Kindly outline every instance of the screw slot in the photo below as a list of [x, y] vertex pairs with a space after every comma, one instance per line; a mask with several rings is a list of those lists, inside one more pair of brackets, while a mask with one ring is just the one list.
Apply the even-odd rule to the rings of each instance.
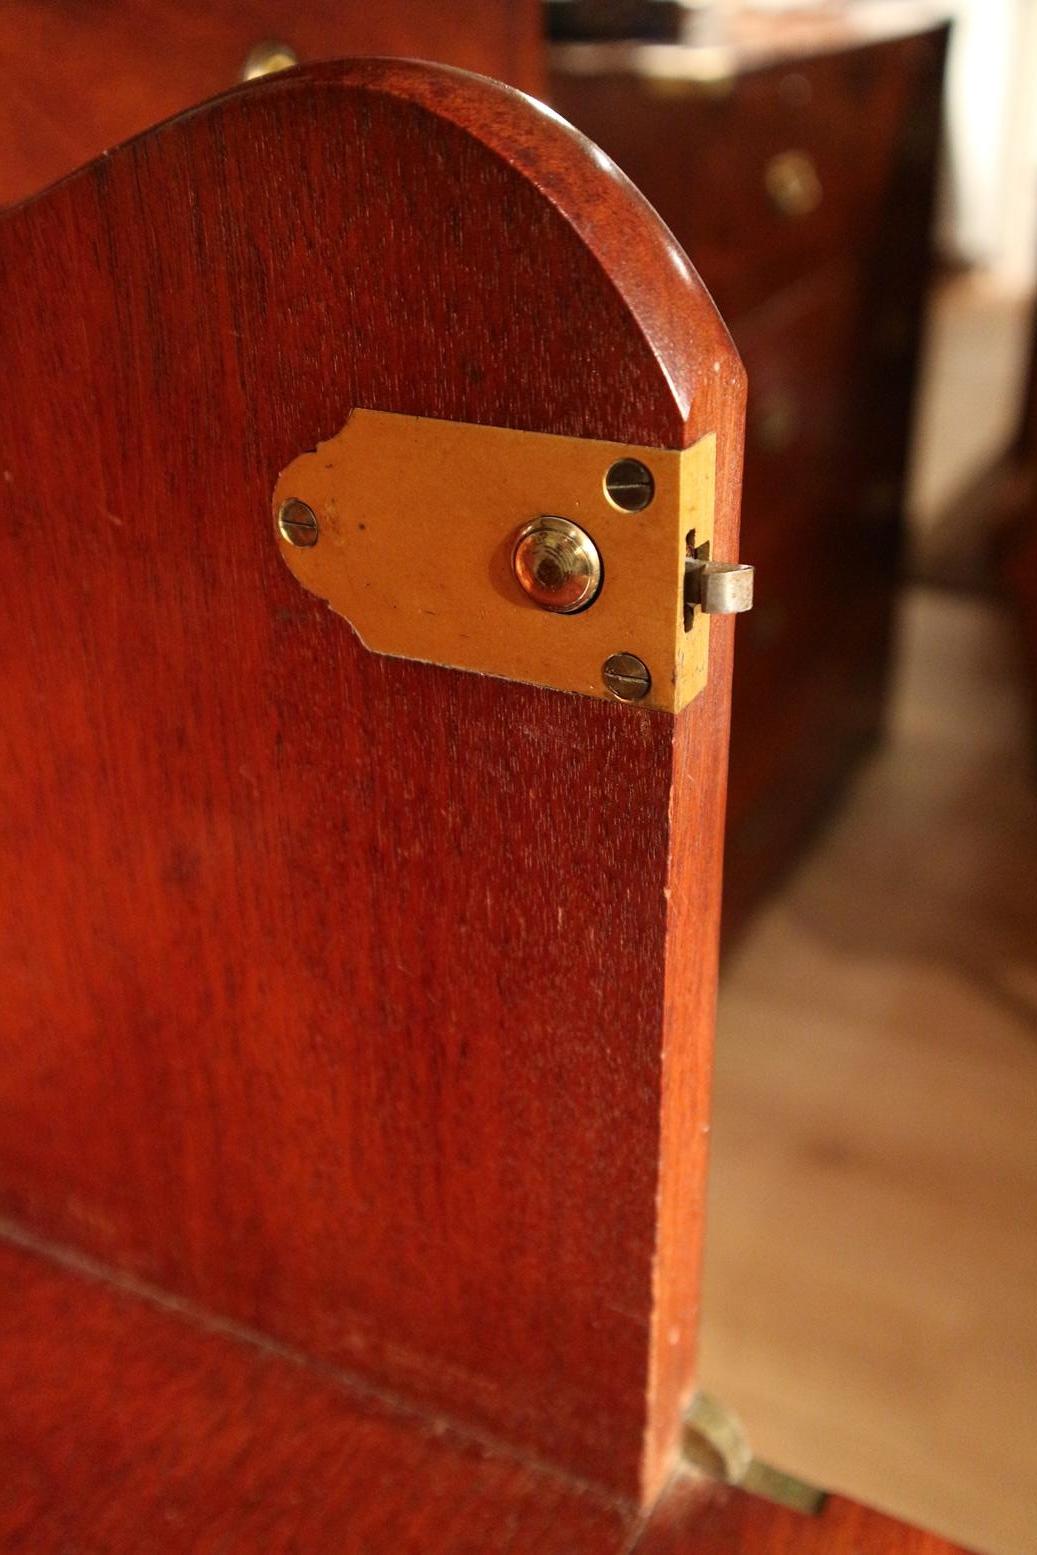
[[605, 662], [602, 669], [603, 681], [607, 688], [617, 699], [629, 702], [637, 702], [643, 700], [651, 689], [651, 676], [645, 663], [633, 654], [622, 652], [610, 656]]
[[287, 499], [280, 507], [278, 514], [278, 528], [283, 540], [296, 547], [311, 547], [317, 543], [319, 536], [319, 527], [316, 516], [308, 505], [297, 499]]
[[655, 492], [654, 478], [648, 468], [638, 460], [622, 459], [613, 464], [606, 473], [604, 481], [605, 494], [612, 505], [626, 512], [640, 512], [647, 508], [653, 500]]

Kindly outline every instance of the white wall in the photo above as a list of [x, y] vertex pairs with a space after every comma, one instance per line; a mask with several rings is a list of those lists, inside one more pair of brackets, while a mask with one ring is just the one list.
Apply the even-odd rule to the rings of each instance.
[[940, 235], [947, 249], [963, 259], [991, 267], [1006, 284], [1022, 286], [1032, 282], [1037, 264], [1037, 0], [954, 0], [955, 32], [949, 67], [948, 96], [948, 131], [949, 153]]

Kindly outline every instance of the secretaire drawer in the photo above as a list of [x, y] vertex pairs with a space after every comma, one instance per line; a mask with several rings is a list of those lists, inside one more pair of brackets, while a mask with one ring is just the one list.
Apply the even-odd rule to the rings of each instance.
[[556, 70], [551, 80], [554, 102], [579, 128], [603, 145], [664, 215], [724, 311], [734, 318], [832, 255], [867, 244], [905, 167], [927, 167], [937, 120], [931, 100], [942, 57], [943, 33], [935, 30], [907, 39], [747, 70], [706, 88], [702, 82], [624, 72], [586, 74]]

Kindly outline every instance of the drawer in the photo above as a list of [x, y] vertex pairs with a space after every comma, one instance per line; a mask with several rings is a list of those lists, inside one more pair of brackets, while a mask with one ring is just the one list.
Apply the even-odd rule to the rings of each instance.
[[861, 282], [859, 266], [846, 259], [781, 294], [741, 322], [733, 334], [747, 370], [749, 384], [742, 517], [743, 551], [760, 568], [775, 545], [785, 550], [812, 546], [815, 530], [829, 510], [848, 501], [845, 450], [854, 420], [851, 409], [861, 392], [859, 342], [861, 322]]
[[[896, 526], [868, 509], [869, 474], [885, 457], [881, 446], [862, 447], [861, 403], [876, 393], [872, 364], [861, 349], [862, 308], [859, 266], [844, 259], [757, 309], [735, 333], [750, 380], [741, 552], [757, 568], [755, 609], [739, 623], [735, 661], [730, 810], [734, 822], [764, 800], [768, 789], [789, 788], [807, 810], [819, 803], [827, 773], [837, 768], [839, 751], [856, 749], [877, 720], [897, 574]], [[816, 784], [807, 769], [816, 757], [823, 778]]]
[[722, 310], [732, 319], [834, 255], [862, 249], [896, 212], [897, 201], [912, 199], [911, 163], [916, 168], [914, 184], [926, 188], [938, 133], [943, 29], [838, 53], [736, 74], [725, 91], [703, 92], [701, 84], [622, 73], [587, 75], [554, 73], [551, 84], [556, 106], [609, 152], [655, 204], [693, 260]]
[[821, 667], [791, 683], [786, 696], [758, 718], [754, 732], [732, 740], [727, 834], [725, 848], [723, 936], [729, 947], [765, 890], [778, 879], [837, 799], [861, 754], [873, 744], [881, 729], [882, 669], [878, 665], [868, 686], [844, 683]]

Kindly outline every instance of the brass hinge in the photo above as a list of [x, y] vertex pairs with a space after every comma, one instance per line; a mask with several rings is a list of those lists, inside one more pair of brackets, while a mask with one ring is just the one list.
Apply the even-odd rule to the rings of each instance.
[[753, 569], [712, 560], [716, 440], [711, 434], [682, 452], [356, 409], [340, 433], [294, 460], [277, 479], [273, 502], [275, 531], [284, 561], [300, 583], [345, 618], [370, 650], [600, 698], [613, 698], [676, 713], [698, 694], [707, 679], [709, 613], [749, 608]]
[[827, 1500], [826, 1493], [807, 1483], [754, 1457], [739, 1417], [712, 1395], [700, 1391], [695, 1394], [684, 1420], [682, 1440], [682, 1461], [685, 1469], [738, 1487], [750, 1493], [805, 1514], [817, 1514]]

